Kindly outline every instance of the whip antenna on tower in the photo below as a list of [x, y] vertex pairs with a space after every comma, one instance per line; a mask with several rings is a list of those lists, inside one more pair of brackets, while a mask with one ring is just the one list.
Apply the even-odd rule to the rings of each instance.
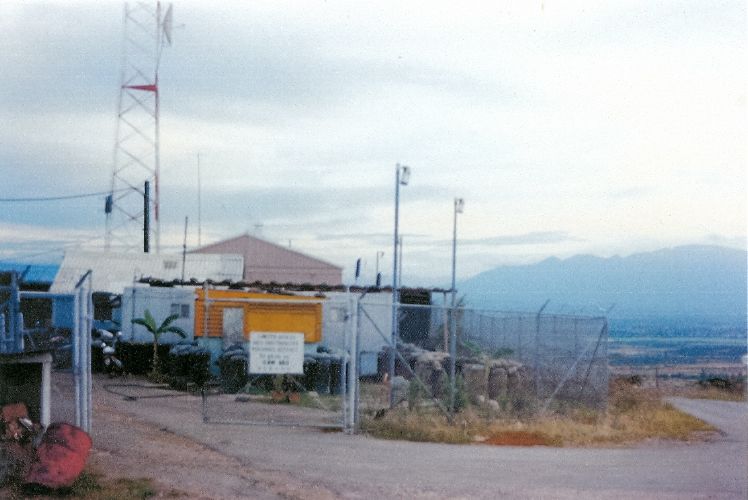
[[161, 2], [152, 3], [138, 2], [124, 5], [122, 58], [115, 141], [110, 193], [106, 201], [106, 229], [105, 246], [108, 251], [113, 245], [122, 250], [135, 250], [139, 248], [146, 215], [143, 202], [145, 194], [143, 187], [147, 181], [154, 187], [148, 202], [153, 223], [148, 230], [157, 253], [160, 249], [160, 220], [159, 191], [160, 151], [159, 68], [162, 48], [172, 44], [173, 11], [171, 3], [163, 12]]

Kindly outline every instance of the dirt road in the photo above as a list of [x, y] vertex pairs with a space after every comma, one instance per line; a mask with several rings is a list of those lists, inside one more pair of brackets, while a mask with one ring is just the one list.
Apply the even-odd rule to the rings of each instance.
[[[746, 439], [734, 426], [725, 425], [725, 433], [711, 442], [695, 444], [651, 443], [634, 448], [600, 449], [494, 447], [482, 445], [465, 446], [387, 441], [302, 428], [203, 424], [200, 415], [199, 398], [191, 397], [129, 401], [101, 390], [99, 380], [95, 386], [94, 462], [103, 467], [115, 466], [122, 473], [153, 477], [168, 486], [182, 489], [191, 496], [217, 498], [335, 498], [733, 498], [745, 499], [748, 495]], [[701, 417], [720, 419], [722, 404], [700, 403]], [[746, 404], [736, 406], [737, 415], [745, 415]]]

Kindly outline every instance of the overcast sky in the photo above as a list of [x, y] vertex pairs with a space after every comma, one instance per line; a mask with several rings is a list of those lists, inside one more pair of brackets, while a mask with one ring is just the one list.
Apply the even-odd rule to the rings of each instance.
[[[162, 241], [169, 250], [181, 247], [184, 216], [191, 218], [188, 246], [197, 245], [197, 153], [202, 157], [202, 243], [249, 232], [342, 265], [349, 277], [357, 256], [365, 259], [364, 277], [373, 275], [377, 250], [386, 252], [380, 264], [388, 282], [391, 274], [395, 163], [412, 167], [411, 183], [401, 191], [401, 230], [404, 235], [404, 284], [446, 284], [450, 275], [453, 197], [465, 198], [465, 212], [459, 218], [458, 277], [467, 277], [495, 266], [586, 253], [609, 257], [691, 243], [746, 247], [746, 2], [642, 1], [392, 2], [176, 2], [174, 44], [164, 51], [160, 75], [162, 156], [161, 195]], [[108, 190], [111, 179], [122, 34], [122, 2], [0, 2], [0, 198], [64, 195]], [[55, 261], [63, 248], [102, 246], [104, 230], [103, 196], [80, 200], [38, 203], [0, 203], [0, 259], [11, 260], [35, 255], [37, 261]]]

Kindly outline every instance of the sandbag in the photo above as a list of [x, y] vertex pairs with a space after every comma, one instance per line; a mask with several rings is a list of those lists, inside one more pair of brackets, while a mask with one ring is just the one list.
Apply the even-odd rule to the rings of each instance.
[[83, 471], [92, 443], [90, 436], [82, 429], [66, 423], [53, 423], [46, 430], [37, 449], [37, 456], [24, 479], [24, 483], [40, 485], [49, 488], [57, 488], [70, 487]]

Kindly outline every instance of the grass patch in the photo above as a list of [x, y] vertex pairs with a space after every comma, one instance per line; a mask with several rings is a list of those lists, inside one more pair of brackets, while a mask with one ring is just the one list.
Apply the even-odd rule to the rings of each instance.
[[380, 438], [387, 439], [426, 442], [434, 442], [458, 444], [469, 443], [473, 441], [473, 436], [466, 426], [451, 425], [443, 415], [418, 412], [413, 412], [403, 409], [399, 409], [388, 413], [380, 418], [369, 418], [363, 419], [361, 427], [363, 431]]
[[663, 403], [656, 391], [618, 381], [612, 383], [608, 411], [599, 412], [586, 408], [564, 408], [562, 412], [543, 416], [520, 418], [503, 413], [492, 415], [485, 409], [472, 406], [456, 415], [454, 423], [450, 422], [433, 408], [418, 408], [412, 411], [404, 408], [374, 414], [370, 412], [362, 417], [362, 430], [378, 438], [462, 444], [474, 442], [497, 445], [524, 446], [604, 446], [630, 444], [651, 439], [661, 439], [687, 441], [702, 438], [705, 432], [716, 431], [713, 427], [696, 418], [678, 410], [668, 403]]
[[24, 487], [23, 485], [14, 483], [0, 489], [0, 497], [16, 500], [31, 498], [39, 499], [72, 498], [87, 500], [126, 500], [145, 499], [154, 497], [179, 498], [187, 495], [174, 489], [162, 490], [157, 487], [151, 478], [107, 478], [96, 472], [85, 470], [70, 488], [54, 490], [37, 487]]
[[705, 399], [727, 401], [734, 401], [741, 402], [746, 401], [746, 392], [742, 385], [738, 389], [728, 388], [722, 388], [710, 386], [705, 386], [698, 384], [692, 384], [694, 385], [663, 391], [669, 395], [684, 397], [694, 399]]

